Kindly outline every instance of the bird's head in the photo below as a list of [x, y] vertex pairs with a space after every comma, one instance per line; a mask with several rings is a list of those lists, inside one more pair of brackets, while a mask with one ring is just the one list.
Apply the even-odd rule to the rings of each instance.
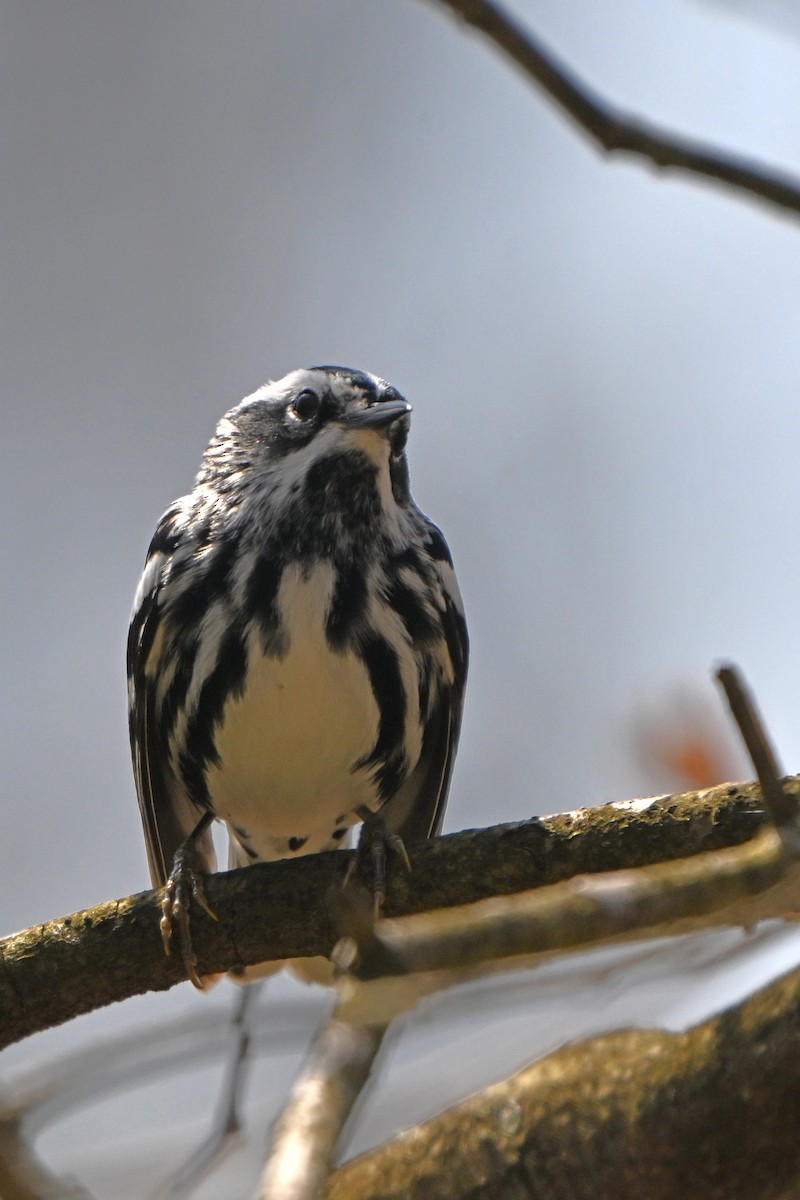
[[198, 482], [223, 490], [265, 483], [287, 494], [308, 478], [311, 469], [327, 463], [334, 469], [343, 456], [364, 455], [375, 472], [388, 473], [395, 502], [402, 504], [408, 501], [408, 475], [405, 448], [410, 422], [411, 405], [386, 381], [367, 372], [335, 366], [324, 366], [295, 370], [281, 379], [264, 385], [224, 415], [206, 452]]

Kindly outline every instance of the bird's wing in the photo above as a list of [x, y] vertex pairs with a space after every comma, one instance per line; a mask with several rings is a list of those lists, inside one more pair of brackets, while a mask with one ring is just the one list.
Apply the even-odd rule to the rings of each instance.
[[422, 749], [418, 763], [399, 790], [386, 805], [384, 813], [388, 828], [409, 844], [437, 835], [441, 828], [460, 730], [468, 662], [468, 638], [463, 605], [450, 554], [443, 536], [433, 522], [428, 522], [428, 550], [435, 559], [443, 596], [442, 624], [447, 652], [452, 663], [453, 681], [451, 686], [441, 688], [425, 726]]
[[[165, 652], [161, 587], [173, 553], [180, 540], [179, 508], [176, 504], [160, 520], [150, 547], [136, 597], [128, 635], [127, 657], [130, 742], [137, 795], [142, 819], [150, 874], [154, 887], [162, 886], [169, 876], [176, 851], [198, 824], [201, 814], [177, 784], [168, 765], [167, 747], [159, 724], [156, 697], [156, 680]], [[209, 832], [197, 841], [196, 847], [209, 870], [214, 870], [214, 853]]]

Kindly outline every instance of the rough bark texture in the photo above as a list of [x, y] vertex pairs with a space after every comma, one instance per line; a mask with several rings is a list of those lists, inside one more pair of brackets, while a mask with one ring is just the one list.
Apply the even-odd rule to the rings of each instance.
[[559, 1200], [787, 1200], [800, 1194], [800, 972], [794, 972], [741, 1004], [683, 1034], [633, 1030], [608, 1035], [564, 1049], [338, 1170], [329, 1183], [326, 1200]]
[[[409, 876], [398, 862], [390, 863], [387, 915], [400, 915], [456, 905], [552, 883], [575, 875], [651, 864], [746, 842], [765, 821], [756, 785], [724, 785], [704, 792], [601, 806], [515, 824], [455, 834], [412, 848], [414, 869]], [[160, 893], [147, 892], [38, 926], [0, 941], [0, 1047], [82, 1013], [148, 990], [165, 990], [185, 978], [178, 956], [164, 957], [158, 930]], [[327, 896], [340, 887], [350, 856], [339, 851], [212, 876], [206, 893], [219, 918], [217, 923], [195, 908], [192, 927], [201, 974], [211, 974], [247, 964], [329, 953], [337, 937]], [[786, 781], [791, 794], [800, 795], [799, 777]]]

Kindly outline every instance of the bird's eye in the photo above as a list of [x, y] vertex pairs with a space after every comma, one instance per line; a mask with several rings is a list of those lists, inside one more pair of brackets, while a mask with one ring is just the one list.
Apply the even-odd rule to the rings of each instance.
[[321, 405], [320, 397], [314, 390], [307, 388], [301, 391], [292, 403], [291, 410], [297, 419], [303, 422], [308, 422], [316, 418], [319, 413]]

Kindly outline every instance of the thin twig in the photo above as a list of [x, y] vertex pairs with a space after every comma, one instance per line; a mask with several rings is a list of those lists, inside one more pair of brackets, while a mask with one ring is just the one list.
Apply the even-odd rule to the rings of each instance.
[[277, 1126], [274, 1143], [261, 1180], [258, 1200], [314, 1200], [319, 1196], [332, 1168], [333, 1156], [343, 1127], [368, 1079], [386, 1029], [385, 1025], [364, 1026], [334, 1017], [319, 1032], [312, 1047], [310, 1061], [295, 1085], [286, 1108]]
[[733, 664], [725, 664], [717, 670], [716, 677], [725, 692], [728, 703], [748, 752], [761, 787], [764, 801], [773, 822], [779, 830], [792, 823], [796, 815], [797, 808], [795, 799], [785, 792], [781, 783], [782, 771], [776, 754], [769, 740], [763, 721], [738, 669]]
[[614, 108], [592, 90], [500, 5], [490, 0], [433, 0], [449, 8], [470, 25], [479, 30], [513, 61], [585, 132], [608, 153], [630, 154], [647, 159], [659, 169], [683, 171], [722, 183], [786, 211], [800, 214], [800, 180], [787, 173], [767, 169], [760, 164], [737, 154], [721, 152], [715, 147], [675, 135]]
[[309, 1061], [294, 1087], [278, 1124], [262, 1177], [258, 1200], [317, 1200], [333, 1168], [333, 1158], [345, 1124], [368, 1080], [391, 1017], [379, 1012], [369, 1022], [361, 1022], [353, 998], [366, 980], [374, 980], [386, 971], [402, 973], [402, 965], [375, 934], [374, 906], [371, 897], [351, 884], [333, 898], [336, 918], [342, 935], [333, 955], [340, 972], [337, 983], [337, 1004], [330, 1020], [321, 1028], [312, 1046]]
[[3, 1200], [91, 1200], [90, 1194], [74, 1180], [60, 1179], [51, 1173], [36, 1156], [22, 1129], [20, 1121], [12, 1117], [0, 1119], [0, 1195]]

